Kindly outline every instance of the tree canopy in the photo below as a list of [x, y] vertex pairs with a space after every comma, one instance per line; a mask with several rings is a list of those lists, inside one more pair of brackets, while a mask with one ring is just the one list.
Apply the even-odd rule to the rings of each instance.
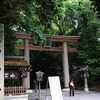
[[[20, 55], [23, 53], [16, 50], [15, 47], [16, 44], [21, 42], [23, 41], [16, 41], [16, 37], [15, 39], [13, 35], [17, 31], [22, 31], [26, 32], [36, 38], [34, 39], [36, 40], [30, 42], [37, 45], [43, 45], [44, 37], [43, 39], [43, 34], [62, 35], [67, 36], [69, 35], [74, 36], [78, 35], [81, 36], [81, 40], [78, 44], [68, 43], [68, 45], [73, 47], [77, 47], [78, 51], [77, 53], [72, 53], [74, 54], [69, 53], [69, 62], [70, 66], [74, 65], [79, 67], [80, 66], [88, 64], [92, 69], [99, 68], [100, 66], [100, 42], [97, 41], [100, 36], [100, 21], [99, 16], [100, 8], [98, 4], [99, 0], [44, 0], [40, 1], [36, 0], [1, 0], [0, 5], [0, 23], [3, 23], [5, 27], [5, 55]], [[56, 61], [54, 62], [52, 61], [56, 67], [56, 68], [58, 72], [59, 65]], [[58, 55], [54, 54], [54, 57], [58, 56], [59, 58], [59, 53]], [[94, 75], [94, 72], [90, 74]], [[97, 70], [95, 70], [98, 74]], [[47, 55], [49, 56], [48, 52]], [[37, 62], [36, 58], [34, 61], [36, 60]], [[59, 44], [54, 44], [57, 45]]]

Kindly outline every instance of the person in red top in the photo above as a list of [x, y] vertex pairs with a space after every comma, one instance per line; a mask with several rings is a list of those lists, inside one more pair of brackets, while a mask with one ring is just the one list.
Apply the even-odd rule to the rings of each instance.
[[74, 96], [74, 90], [75, 86], [73, 81], [70, 79], [69, 83], [70, 95], [70, 96]]

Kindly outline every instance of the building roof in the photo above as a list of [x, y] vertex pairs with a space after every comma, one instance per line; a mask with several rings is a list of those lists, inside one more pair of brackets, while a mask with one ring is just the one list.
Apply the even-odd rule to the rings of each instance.
[[31, 67], [31, 66], [30, 63], [29, 65], [27, 61], [20, 59], [5, 59], [4, 64], [5, 67]]
[[90, 68], [84, 67], [86, 68], [81, 68], [77, 71], [90, 71]]

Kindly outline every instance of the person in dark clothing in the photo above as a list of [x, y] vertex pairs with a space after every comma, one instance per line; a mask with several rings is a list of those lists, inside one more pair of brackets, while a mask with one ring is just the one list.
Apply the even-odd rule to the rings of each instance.
[[75, 87], [74, 82], [70, 79], [69, 83], [70, 95], [70, 96], [74, 96], [74, 91]]
[[33, 86], [35, 90], [36, 93], [38, 89], [38, 84], [36, 80], [33, 81]]

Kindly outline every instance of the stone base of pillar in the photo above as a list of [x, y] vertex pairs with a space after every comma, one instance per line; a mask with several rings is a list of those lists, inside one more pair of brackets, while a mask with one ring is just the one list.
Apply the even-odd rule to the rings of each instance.
[[84, 88], [84, 91], [88, 92], [90, 90], [88, 88]]
[[64, 91], [69, 91], [70, 90], [67, 86], [66, 88], [61, 89]]
[[33, 90], [29, 89], [28, 90], [27, 88], [26, 93], [33, 93]]

